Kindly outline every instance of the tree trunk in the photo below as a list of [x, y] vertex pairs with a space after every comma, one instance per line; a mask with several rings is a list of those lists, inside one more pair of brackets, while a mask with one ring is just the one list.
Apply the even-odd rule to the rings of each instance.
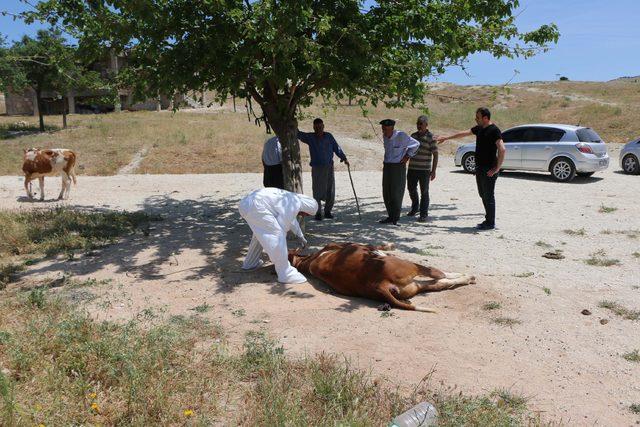
[[43, 115], [42, 106], [41, 92], [38, 88], [38, 90], [36, 90], [36, 99], [38, 111], [39, 121], [39, 128], [41, 132], [45, 131]]
[[282, 149], [282, 157], [284, 185], [286, 190], [298, 193], [303, 193], [302, 169], [301, 164], [300, 147], [297, 136], [298, 128], [297, 120], [295, 118], [284, 121], [280, 126], [274, 127], [274, 130], [279, 139]]
[[63, 97], [63, 109], [62, 113], [63, 125], [63, 129], [66, 129], [67, 127], [67, 109], [68, 101], [67, 97]]
[[263, 109], [268, 121], [273, 129], [280, 142], [282, 150], [283, 181], [286, 190], [298, 193], [302, 193], [303, 189], [301, 159], [300, 154], [300, 148], [297, 136], [298, 128], [298, 123], [293, 114], [287, 114], [285, 118], [272, 109], [267, 107]]

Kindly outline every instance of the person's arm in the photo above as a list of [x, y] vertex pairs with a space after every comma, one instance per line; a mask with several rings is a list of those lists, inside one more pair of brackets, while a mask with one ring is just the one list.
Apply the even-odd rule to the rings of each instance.
[[341, 162], [344, 162], [349, 167], [349, 163], [345, 154], [333, 136], [331, 134], [333, 152], [341, 159]]
[[469, 130], [450, 135], [448, 136], [440, 136], [436, 138], [436, 143], [441, 143], [447, 140], [456, 139], [464, 137], [473, 135], [473, 131]]
[[491, 169], [487, 172], [487, 176], [491, 177], [498, 173], [500, 170], [504, 160], [506, 150], [503, 142], [502, 139], [498, 139], [496, 143], [498, 152], [497, 163], [495, 167]]
[[300, 227], [296, 216], [293, 220], [291, 224], [290, 231], [296, 235], [299, 238], [303, 239], [304, 235]]
[[414, 157], [417, 153], [421, 143], [417, 140], [411, 137], [407, 134], [403, 134], [403, 141], [406, 146], [405, 150], [405, 154], [400, 163], [405, 163], [410, 159], [408, 158]]
[[298, 131], [297, 136], [298, 139], [302, 142], [308, 145], [309, 144], [311, 143], [311, 138], [313, 134], [314, 133], [308, 133], [300, 131]]
[[433, 153], [432, 167], [431, 171], [430, 178], [431, 181], [435, 180], [436, 176], [436, 170], [438, 163], [438, 153], [437, 148]]

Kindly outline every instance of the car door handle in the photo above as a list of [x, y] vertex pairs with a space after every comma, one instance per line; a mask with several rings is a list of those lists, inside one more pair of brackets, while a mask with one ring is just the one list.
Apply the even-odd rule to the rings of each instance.
[[545, 146], [545, 148], [543, 149], [547, 150], [551, 150], [551, 147], [549, 146]]

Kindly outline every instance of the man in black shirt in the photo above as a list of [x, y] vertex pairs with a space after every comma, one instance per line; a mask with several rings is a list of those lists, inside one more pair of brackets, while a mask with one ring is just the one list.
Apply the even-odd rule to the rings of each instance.
[[485, 221], [477, 225], [478, 230], [490, 230], [495, 228], [495, 202], [494, 191], [497, 178], [505, 156], [505, 149], [499, 128], [491, 122], [491, 114], [488, 108], [482, 107], [476, 111], [475, 118], [477, 125], [470, 130], [458, 133], [450, 136], [437, 138], [438, 144], [446, 140], [459, 138], [472, 135], [476, 135], [476, 145], [475, 154], [476, 168], [475, 170], [477, 187], [485, 209]]

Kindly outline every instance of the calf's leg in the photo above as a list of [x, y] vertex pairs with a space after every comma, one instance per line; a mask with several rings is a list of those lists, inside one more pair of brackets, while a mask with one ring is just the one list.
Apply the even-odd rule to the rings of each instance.
[[44, 177], [39, 177], [39, 182], [40, 196], [40, 200], [43, 201], [44, 201]]

